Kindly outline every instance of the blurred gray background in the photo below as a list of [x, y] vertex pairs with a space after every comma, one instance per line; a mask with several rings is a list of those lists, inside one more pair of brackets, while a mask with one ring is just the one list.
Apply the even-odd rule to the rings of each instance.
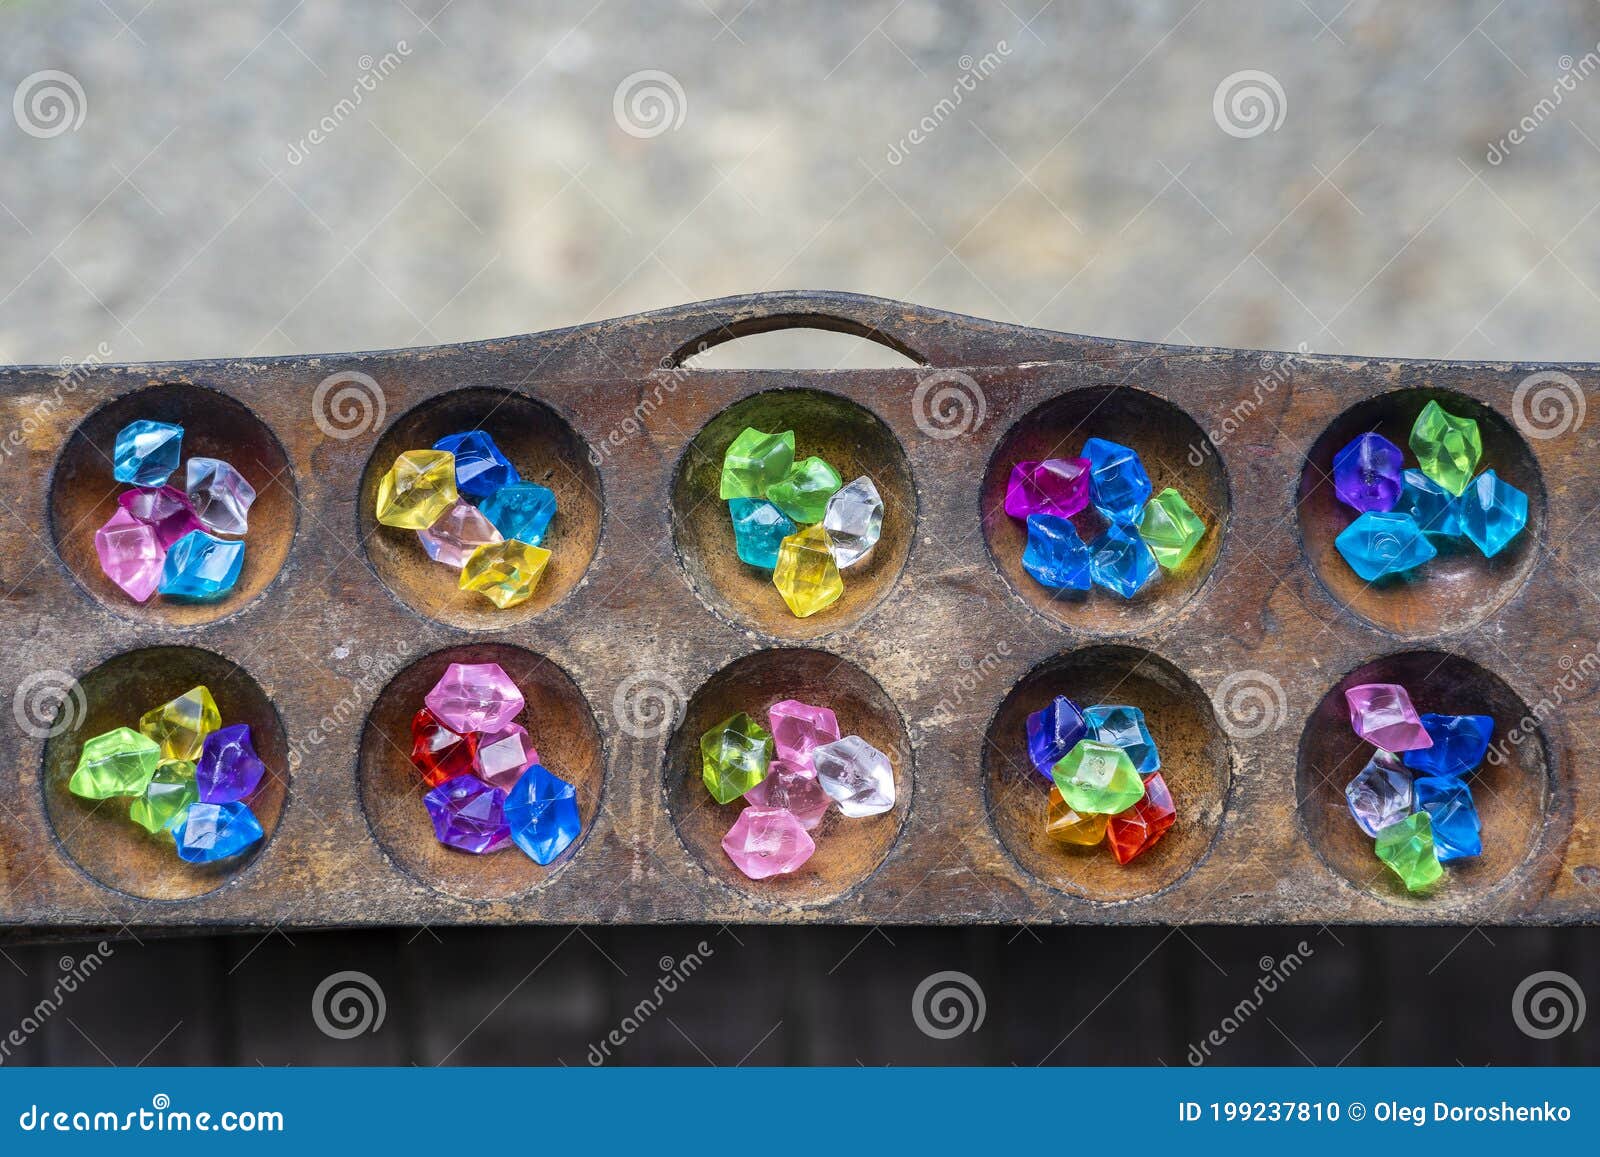
[[[1160, 0], [1088, 6], [1049, 0], [781, 4], [723, 0], [515, 4], [446, 0], [235, 4], [0, 2], [0, 211], [0, 363], [171, 359], [375, 348], [496, 337], [737, 292], [784, 288], [857, 290], [1009, 321], [1116, 337], [1418, 357], [1600, 359], [1600, 8], [1593, 3]], [[369, 932], [119, 943], [93, 982], [3, 1059], [8, 1062], [577, 1063], [652, 990], [661, 958], [713, 945], [704, 975], [614, 1050], [620, 1063], [1134, 1062], [1178, 1064], [1250, 994], [1263, 959], [1304, 954], [1307, 978], [1214, 1049], [1216, 1063], [1522, 1063], [1600, 1060], [1593, 1026], [1546, 1040], [1526, 1033], [1511, 1014], [1515, 986], [1534, 970], [1558, 969], [1600, 993], [1600, 941], [1591, 930], [1107, 929], [663, 929]], [[784, 334], [717, 348], [708, 364], [875, 365], [894, 355], [844, 336]], [[989, 994], [985, 1026], [949, 1040], [920, 1031], [909, 1011], [917, 982], [943, 968], [965, 971]], [[0, 1033], [24, 1022], [82, 946], [0, 945]], [[387, 995], [385, 1026], [345, 1041], [322, 1031], [311, 1011], [319, 983], [339, 968], [367, 971]]]

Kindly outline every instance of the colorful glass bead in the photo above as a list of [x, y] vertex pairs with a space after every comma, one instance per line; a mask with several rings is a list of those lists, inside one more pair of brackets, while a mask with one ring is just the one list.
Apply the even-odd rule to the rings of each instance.
[[196, 517], [205, 528], [217, 534], [242, 535], [248, 531], [248, 512], [256, 497], [255, 488], [230, 464], [217, 458], [193, 457], [187, 461], [185, 491]]
[[1402, 766], [1398, 756], [1379, 750], [1346, 786], [1345, 796], [1350, 813], [1362, 830], [1369, 836], [1376, 836], [1379, 831], [1403, 818], [1413, 810], [1413, 794], [1412, 777]]
[[1402, 752], [1431, 747], [1434, 741], [1422, 724], [1406, 689], [1398, 684], [1366, 684], [1349, 687], [1345, 692], [1351, 726], [1357, 735], [1385, 752]]
[[1107, 841], [1117, 862], [1124, 865], [1150, 849], [1175, 823], [1176, 811], [1174, 802], [1162, 775], [1158, 773], [1144, 777], [1145, 796], [1127, 810], [1109, 818], [1106, 833]]
[[103, 574], [139, 604], [147, 601], [158, 589], [163, 571], [166, 554], [155, 528], [137, 519], [125, 509], [120, 509], [95, 533], [95, 547]]
[[515, 787], [529, 769], [540, 762], [538, 752], [532, 745], [525, 727], [513, 722], [500, 731], [478, 735], [473, 769], [478, 776], [491, 785], [509, 791]]
[[446, 725], [427, 707], [417, 712], [412, 721], [412, 761], [422, 773], [426, 785], [433, 787], [458, 776], [475, 773], [478, 736], [475, 732], [459, 733]]
[[1462, 531], [1456, 497], [1418, 470], [1408, 469], [1403, 472], [1403, 487], [1393, 512], [1410, 515], [1424, 534], [1434, 537], [1451, 539], [1461, 537]]
[[1004, 505], [1005, 512], [1014, 518], [1025, 519], [1036, 514], [1046, 514], [1061, 518], [1070, 518], [1086, 508], [1089, 501], [1091, 463], [1086, 457], [1068, 459], [1053, 459], [1017, 462], [1008, 479]]
[[1158, 563], [1165, 569], [1172, 570], [1181, 566], [1204, 536], [1206, 529], [1205, 523], [1192, 509], [1176, 489], [1167, 487], [1146, 502], [1143, 518], [1139, 525], [1139, 533]]
[[557, 500], [553, 490], [533, 482], [519, 481], [500, 488], [480, 503], [479, 509], [504, 539], [521, 541], [532, 546], [540, 546], [557, 511]]
[[1495, 557], [1525, 528], [1528, 514], [1528, 500], [1526, 494], [1498, 477], [1491, 468], [1470, 482], [1457, 503], [1458, 516], [1463, 532], [1478, 548], [1485, 557]]
[[491, 436], [483, 430], [472, 430], [446, 436], [433, 443], [433, 450], [450, 453], [454, 457], [456, 486], [460, 494], [476, 498], [487, 498], [503, 487], [522, 481], [518, 471], [500, 450]]
[[515, 683], [498, 663], [458, 663], [451, 663], [424, 699], [426, 707], [438, 721], [457, 733], [464, 735], [470, 732], [498, 732], [508, 726], [525, 707], [525, 698]]
[[839, 740], [841, 734], [835, 713], [829, 708], [810, 705], [791, 698], [774, 703], [768, 710], [768, 721], [773, 739], [776, 758], [802, 765], [809, 765], [811, 753], [816, 747]]
[[1054, 766], [1088, 735], [1088, 723], [1084, 714], [1074, 701], [1064, 696], [1057, 696], [1043, 708], [1030, 714], [1025, 722], [1029, 757], [1034, 767], [1042, 777], [1051, 779]]
[[720, 478], [719, 494], [722, 499], [743, 498], [764, 498], [769, 487], [787, 475], [793, 466], [796, 445], [794, 431], [790, 430], [775, 434], [768, 434], [747, 426], [731, 443], [725, 455]]
[[129, 818], [152, 834], [173, 829], [183, 818], [188, 808], [199, 800], [195, 780], [195, 764], [188, 761], [165, 760], [160, 763], [143, 794], [132, 799], [129, 806]]
[[1350, 567], [1365, 581], [1374, 582], [1385, 577], [1407, 573], [1436, 556], [1437, 549], [1408, 514], [1369, 512], [1361, 515], [1336, 537], [1335, 546]]
[[548, 865], [572, 844], [581, 832], [581, 820], [575, 786], [549, 772], [542, 764], [534, 763], [521, 775], [505, 799], [503, 810], [513, 841], [532, 859], [541, 865]]
[[514, 539], [480, 545], [469, 556], [460, 573], [459, 589], [482, 594], [501, 610], [521, 604], [533, 596], [551, 557], [550, 550]]
[[1073, 524], [1064, 518], [1048, 514], [1034, 514], [1027, 517], [1027, 543], [1021, 560], [1023, 568], [1034, 580], [1051, 589], [1087, 590], [1091, 585], [1091, 550], [1082, 540]]
[[729, 501], [729, 509], [734, 531], [736, 553], [743, 563], [772, 571], [777, 563], [782, 542], [798, 530], [797, 525], [771, 503], [763, 499], [736, 498]]
[[1399, 447], [1379, 434], [1368, 432], [1351, 441], [1333, 457], [1333, 477], [1336, 498], [1358, 512], [1386, 512], [1393, 509], [1400, 496], [1405, 457]]
[[772, 736], [742, 711], [705, 732], [700, 739], [703, 783], [718, 804], [728, 804], [741, 797], [765, 777], [773, 752]]
[[1145, 795], [1144, 782], [1135, 770], [1129, 756], [1120, 748], [1086, 739], [1078, 742], [1052, 769], [1052, 777], [1067, 806], [1076, 812], [1113, 815], [1126, 811]]
[[746, 793], [745, 799], [751, 806], [781, 808], [793, 814], [808, 832], [816, 828], [834, 801], [821, 784], [813, 768], [781, 760], [775, 760], [770, 764], [766, 777]]
[[479, 546], [503, 541], [502, 535], [481, 511], [466, 501], [459, 500], [449, 508], [428, 528], [417, 531], [418, 539], [431, 560], [460, 570]]
[[1426, 813], [1430, 819], [1436, 856], [1441, 863], [1478, 856], [1482, 853], [1481, 824], [1469, 785], [1461, 779], [1451, 778], [1421, 777], [1415, 781], [1415, 797], [1417, 809]]
[[511, 833], [504, 814], [505, 793], [469, 774], [447, 780], [424, 795], [424, 804], [432, 823], [436, 838], [441, 844], [474, 854], [482, 854], [500, 850], [511, 842]]
[[819, 523], [823, 520], [830, 500], [842, 485], [842, 479], [837, 470], [820, 457], [812, 456], [796, 463], [784, 477], [768, 486], [765, 497], [798, 524], [807, 525]]
[[376, 501], [376, 520], [383, 525], [415, 530], [426, 529], [457, 501], [459, 494], [456, 486], [454, 456], [446, 452], [431, 450], [413, 450], [401, 453], [380, 481]]
[[242, 571], [246, 546], [243, 540], [218, 538], [203, 531], [192, 531], [174, 544], [166, 554], [158, 590], [164, 595], [176, 598], [206, 600], [221, 597], [234, 588]]
[[1479, 766], [1485, 758], [1493, 734], [1494, 718], [1484, 715], [1448, 715], [1428, 713], [1420, 715], [1420, 724], [1432, 740], [1432, 746], [1406, 751], [1403, 758], [1405, 766], [1425, 776], [1462, 778]]
[[217, 729], [205, 736], [195, 772], [195, 780], [200, 800], [210, 803], [221, 803], [244, 799], [256, 790], [265, 774], [265, 766], [254, 750], [249, 724], [235, 724]]
[[140, 732], [159, 745], [163, 759], [198, 761], [203, 753], [204, 740], [221, 726], [221, 717], [213, 696], [206, 686], [199, 685], [180, 696], [145, 713], [140, 720]]
[[1419, 891], [1436, 882], [1443, 874], [1436, 850], [1430, 816], [1424, 811], [1418, 811], [1382, 829], [1376, 837], [1375, 850], [1377, 855], [1402, 881], [1409, 891]]
[[1091, 847], [1100, 844], [1104, 838], [1110, 817], [1102, 813], [1080, 813], [1068, 806], [1059, 789], [1052, 784], [1049, 794], [1047, 807], [1046, 834], [1057, 842], [1078, 847]]
[[722, 847], [739, 871], [750, 879], [758, 880], [794, 872], [806, 863], [815, 851], [815, 843], [797, 817], [782, 808], [745, 807], [722, 841]]
[[163, 552], [191, 531], [204, 529], [184, 492], [170, 485], [154, 488], [138, 488], [125, 491], [117, 497], [118, 505], [140, 522], [152, 527]]
[[820, 524], [807, 527], [783, 540], [773, 575], [773, 582], [792, 614], [803, 619], [833, 604], [843, 593], [844, 587], [837, 563], [833, 555], [831, 540], [826, 530]]
[[1143, 711], [1136, 707], [1121, 705], [1095, 705], [1084, 710], [1083, 717], [1088, 730], [1088, 736], [1097, 742], [1121, 748], [1127, 753], [1139, 775], [1147, 776], [1157, 771], [1161, 765], [1156, 745], [1149, 732]]
[[179, 465], [184, 431], [181, 426], [149, 420], [136, 420], [123, 427], [116, 436], [113, 454], [113, 474], [117, 481], [143, 487], [158, 487], [165, 483]]
[[1421, 472], [1452, 494], [1460, 495], [1474, 476], [1482, 456], [1482, 443], [1478, 423], [1473, 419], [1455, 416], [1442, 408], [1437, 401], [1429, 401], [1418, 416], [1409, 436], [1409, 444], [1417, 458]]
[[1135, 526], [1113, 522], [1090, 545], [1090, 575], [1094, 583], [1129, 600], [1154, 577], [1158, 570], [1157, 560]]
[[223, 803], [198, 802], [191, 805], [173, 830], [178, 856], [187, 862], [202, 863], [214, 862], [241, 854], [263, 838], [264, 832], [258, 819], [248, 805], [239, 801]]
[[162, 759], [161, 746], [147, 736], [126, 727], [120, 727], [86, 740], [69, 784], [71, 794], [90, 800], [143, 794]]
[[1132, 524], [1138, 521], [1153, 490], [1151, 481], [1138, 455], [1131, 448], [1100, 438], [1089, 438], [1083, 446], [1082, 457], [1090, 462], [1090, 500], [1102, 516], [1113, 523]]
[[839, 567], [846, 568], [867, 558], [880, 539], [884, 515], [884, 503], [875, 484], [870, 477], [863, 476], [857, 478], [834, 493], [827, 502], [822, 522], [829, 535], [833, 554]]
[[811, 755], [820, 785], [838, 804], [840, 812], [847, 818], [859, 818], [881, 814], [893, 808], [896, 800], [896, 786], [893, 768], [889, 757], [861, 737], [850, 735], [816, 748]]

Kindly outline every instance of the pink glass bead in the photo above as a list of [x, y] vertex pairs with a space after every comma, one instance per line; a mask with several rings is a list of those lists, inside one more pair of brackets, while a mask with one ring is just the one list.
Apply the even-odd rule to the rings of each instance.
[[818, 746], [835, 741], [841, 736], [835, 713], [827, 708], [809, 705], [796, 700], [788, 699], [774, 704], [769, 710], [769, 726], [773, 737], [776, 759], [789, 761], [806, 767], [810, 766], [810, 753]]
[[1008, 481], [1005, 502], [1006, 514], [1023, 520], [1033, 514], [1048, 514], [1065, 518], [1073, 517], [1088, 505], [1091, 463], [1084, 458], [1018, 462], [1014, 467]]
[[1386, 752], [1398, 752], [1432, 747], [1433, 739], [1424, 728], [1405, 688], [1395, 684], [1369, 684], [1348, 688], [1345, 693], [1352, 727], [1359, 736]]
[[501, 732], [521, 712], [525, 704], [523, 694], [499, 665], [494, 663], [474, 664], [452, 663], [425, 698], [425, 704], [438, 720], [460, 735], [470, 732]]
[[417, 531], [421, 544], [432, 560], [460, 570], [475, 549], [479, 546], [503, 541], [502, 536], [478, 508], [464, 501], [459, 500], [448, 509], [428, 528]]
[[823, 788], [813, 767], [799, 765], [782, 760], [774, 760], [769, 766], [766, 777], [746, 793], [744, 798], [748, 804], [765, 808], [781, 808], [793, 814], [807, 831], [816, 829], [833, 801]]
[[475, 758], [477, 773], [485, 782], [509, 792], [528, 768], [540, 761], [538, 753], [533, 747], [524, 726], [514, 723], [496, 733], [480, 736]]
[[134, 518], [154, 528], [160, 545], [164, 551], [191, 531], [204, 529], [183, 491], [169, 485], [156, 488], [143, 488], [128, 490], [118, 496], [118, 504]]
[[795, 871], [808, 861], [815, 849], [815, 844], [800, 821], [789, 811], [777, 808], [747, 807], [741, 813], [722, 841], [722, 847], [739, 870], [751, 879], [758, 880]]
[[138, 520], [125, 509], [120, 509], [95, 533], [95, 544], [101, 567], [106, 576], [131, 598], [140, 603], [147, 601], [158, 587], [166, 555], [154, 528]]

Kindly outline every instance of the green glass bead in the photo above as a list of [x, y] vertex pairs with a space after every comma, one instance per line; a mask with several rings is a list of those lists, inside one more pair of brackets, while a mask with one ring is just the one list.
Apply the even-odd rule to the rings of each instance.
[[1145, 795], [1144, 783], [1126, 751], [1116, 746], [1085, 739], [1077, 744], [1052, 767], [1052, 778], [1067, 806], [1079, 814], [1115, 815], [1129, 809]]
[[768, 434], [747, 426], [734, 440], [726, 452], [722, 468], [719, 493], [722, 499], [743, 498], [765, 498], [768, 488], [788, 474], [794, 463], [795, 433], [791, 430], [775, 434]]
[[161, 757], [160, 747], [155, 741], [129, 728], [121, 727], [91, 738], [84, 744], [79, 761], [69, 783], [69, 790], [80, 797], [93, 799], [142, 794], [155, 772]]
[[801, 525], [809, 525], [821, 522], [825, 516], [829, 500], [843, 486], [842, 476], [822, 458], [814, 456], [795, 464], [785, 477], [768, 488], [766, 497], [790, 519]]
[[1145, 504], [1143, 519], [1139, 526], [1139, 533], [1160, 565], [1169, 571], [1182, 565], [1206, 532], [1206, 525], [1175, 488], [1167, 487]]
[[1435, 401], [1429, 401], [1418, 417], [1410, 433], [1409, 444], [1417, 458], [1423, 474], [1454, 495], [1461, 495], [1474, 475], [1482, 457], [1482, 443], [1478, 424], [1474, 419], [1458, 417], [1447, 412]]
[[1376, 836], [1375, 850], [1378, 857], [1398, 875], [1409, 891], [1419, 891], [1434, 883], [1444, 874], [1438, 859], [1430, 815], [1424, 811], [1417, 811], [1406, 818], [1381, 829]]
[[732, 803], [765, 779], [773, 753], [773, 739], [768, 731], [742, 712], [731, 717], [704, 733], [700, 740], [703, 780], [712, 797], [720, 804]]
[[129, 817], [152, 834], [173, 829], [182, 820], [191, 805], [198, 800], [195, 763], [187, 760], [162, 760], [143, 794], [133, 799], [129, 809]]

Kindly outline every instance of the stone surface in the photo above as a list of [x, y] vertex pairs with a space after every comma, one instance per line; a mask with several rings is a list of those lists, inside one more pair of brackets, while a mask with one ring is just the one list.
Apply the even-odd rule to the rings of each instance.
[[254, 749], [249, 724], [236, 724], [218, 728], [205, 736], [194, 774], [200, 800], [210, 803], [222, 803], [245, 799], [257, 789], [265, 774], [265, 767]]
[[1144, 778], [1145, 795], [1129, 809], [1109, 818], [1106, 833], [1107, 842], [1117, 862], [1124, 865], [1152, 848], [1174, 824], [1176, 817], [1175, 803], [1162, 775], [1157, 773]]
[[1093, 583], [1124, 598], [1131, 598], [1157, 575], [1159, 568], [1154, 556], [1135, 526], [1115, 523], [1106, 528], [1090, 545], [1090, 575]]
[[425, 793], [424, 804], [434, 828], [436, 839], [446, 846], [470, 853], [480, 854], [497, 851], [509, 845], [512, 836], [504, 814], [505, 793], [470, 775], [462, 775], [447, 781]]
[[792, 699], [786, 699], [773, 704], [768, 711], [768, 723], [772, 736], [776, 758], [809, 767], [811, 754], [816, 747], [840, 739], [840, 731], [835, 713], [829, 708], [811, 705]]
[[202, 756], [204, 740], [221, 726], [220, 712], [209, 688], [201, 684], [170, 701], [148, 711], [140, 718], [140, 732], [159, 745], [163, 759], [197, 761]]
[[1368, 836], [1376, 836], [1379, 831], [1410, 814], [1414, 801], [1412, 776], [1404, 768], [1397, 757], [1391, 753], [1379, 750], [1346, 786], [1345, 795], [1348, 808], [1355, 821]]
[[1482, 853], [1481, 824], [1470, 787], [1465, 781], [1457, 778], [1419, 777], [1415, 782], [1415, 807], [1427, 814], [1431, 824], [1435, 853], [1441, 863], [1478, 856]]
[[722, 841], [722, 847], [736, 867], [748, 878], [758, 880], [794, 872], [806, 863], [815, 851], [814, 842], [799, 819], [787, 810], [751, 806], [743, 810]]
[[1058, 787], [1052, 785], [1048, 796], [1046, 820], [1046, 832], [1049, 837], [1061, 843], [1076, 847], [1090, 847], [1099, 845], [1104, 839], [1110, 817], [1102, 813], [1079, 813], [1068, 806]]
[[195, 764], [189, 761], [165, 760], [160, 763], [144, 792], [129, 802], [129, 819], [152, 834], [172, 829], [182, 821], [189, 807], [198, 801], [195, 779]]
[[503, 808], [512, 839], [530, 858], [541, 865], [548, 865], [573, 844], [581, 832], [581, 819], [575, 786], [556, 776], [536, 761], [521, 774], [506, 797]]
[[478, 735], [473, 769], [478, 776], [490, 785], [509, 791], [515, 787], [529, 769], [540, 762], [538, 753], [530, 741], [527, 730], [520, 724], [512, 723], [497, 731]]
[[809, 617], [831, 605], [843, 594], [844, 586], [832, 549], [831, 539], [824, 528], [819, 524], [810, 526], [783, 540], [773, 575], [773, 582], [792, 614], [801, 618]]
[[1157, 747], [1148, 729], [1143, 711], [1136, 707], [1124, 705], [1095, 705], [1084, 710], [1083, 715], [1089, 737], [1100, 743], [1118, 747], [1126, 752], [1135, 769], [1140, 775], [1147, 776], [1157, 771], [1161, 765]]
[[379, 523], [397, 528], [417, 530], [425, 529], [457, 501], [459, 494], [456, 486], [454, 457], [449, 453], [431, 450], [412, 450], [401, 453], [379, 482], [375, 515]]
[[1409, 891], [1420, 891], [1437, 882], [1443, 873], [1437, 854], [1429, 815], [1425, 812], [1416, 812], [1380, 830], [1375, 840], [1375, 853], [1401, 880]]
[[514, 539], [480, 545], [468, 558], [461, 570], [458, 582], [459, 589], [481, 594], [501, 610], [524, 603], [534, 595], [551, 557], [550, 550]]
[[504, 539], [521, 541], [531, 546], [540, 546], [557, 512], [557, 498], [549, 488], [532, 482], [520, 481], [500, 488], [480, 503], [479, 509]]
[[462, 568], [475, 550], [481, 545], [503, 542], [503, 537], [488, 518], [477, 508], [465, 501], [459, 500], [449, 508], [428, 528], [417, 531], [418, 538], [424, 550], [433, 561], [458, 569]]
[[1088, 723], [1085, 715], [1074, 701], [1064, 696], [1057, 696], [1043, 708], [1030, 714], [1026, 721], [1026, 734], [1029, 757], [1035, 769], [1044, 779], [1051, 780], [1054, 766], [1088, 735]]
[[1087, 590], [1092, 585], [1090, 548], [1082, 540], [1072, 522], [1064, 518], [1047, 514], [1034, 514], [1027, 517], [1027, 542], [1021, 559], [1024, 570], [1036, 581], [1048, 588], [1062, 590]]
[[1526, 524], [1528, 515], [1528, 498], [1522, 491], [1500, 479], [1494, 470], [1489, 469], [1472, 481], [1461, 496], [1456, 507], [1463, 534], [1472, 541], [1486, 557], [1495, 557], [1521, 533]]
[[1090, 500], [1103, 517], [1114, 523], [1132, 524], [1138, 521], [1152, 492], [1152, 484], [1137, 454], [1130, 447], [1092, 436], [1084, 444], [1082, 455], [1090, 464]]
[[1410, 515], [1425, 535], [1440, 539], [1459, 539], [1463, 534], [1456, 497], [1418, 470], [1408, 469], [1403, 472], [1403, 486], [1393, 512]]
[[767, 775], [744, 795], [746, 802], [754, 806], [785, 809], [794, 815], [808, 831], [815, 829], [834, 802], [820, 782], [813, 767], [778, 759], [769, 764]]
[[1146, 502], [1143, 518], [1139, 525], [1139, 533], [1158, 563], [1167, 570], [1180, 568], [1205, 535], [1206, 525], [1176, 489], [1167, 487]]
[[830, 500], [842, 488], [842, 479], [836, 469], [820, 457], [812, 456], [795, 463], [787, 474], [767, 487], [764, 497], [798, 525], [819, 524], [825, 516]]
[[828, 500], [822, 523], [829, 536], [834, 559], [842, 569], [867, 559], [881, 536], [884, 514], [884, 503], [871, 477], [862, 476], [855, 479], [834, 493]]
[[264, 832], [259, 820], [247, 804], [238, 801], [226, 803], [194, 803], [187, 809], [182, 819], [173, 829], [175, 843], [179, 857], [188, 862], [209, 863], [236, 856], [246, 851], [263, 838]]
[[191, 531], [204, 529], [183, 491], [169, 485], [159, 487], [129, 489], [118, 496], [118, 504], [134, 518], [152, 527], [163, 552]]
[[1421, 472], [1451, 494], [1460, 495], [1474, 475], [1482, 456], [1482, 440], [1476, 420], [1451, 414], [1436, 401], [1430, 400], [1418, 416], [1410, 433], [1409, 444], [1418, 461]]
[[1112, 815], [1125, 811], [1141, 799], [1145, 792], [1144, 784], [1126, 753], [1120, 748], [1086, 739], [1078, 742], [1052, 769], [1052, 777], [1067, 806], [1077, 812]]
[[472, 498], [487, 498], [501, 488], [521, 481], [518, 470], [501, 451], [490, 434], [482, 430], [472, 430], [445, 436], [434, 443], [433, 450], [450, 453], [454, 457], [456, 486], [459, 493]]
[[246, 545], [243, 540], [218, 538], [203, 531], [192, 531], [174, 544], [166, 554], [158, 589], [161, 594], [171, 597], [200, 601], [221, 598], [230, 592], [237, 583], [243, 567]]
[[248, 513], [256, 498], [256, 489], [235, 467], [223, 460], [204, 457], [191, 457], [186, 464], [185, 493], [196, 517], [204, 528], [217, 534], [242, 535], [248, 531]]
[[149, 420], [136, 420], [123, 427], [116, 436], [113, 452], [113, 475], [117, 481], [143, 487], [158, 487], [164, 484], [179, 466], [184, 431], [181, 426]]
[[747, 426], [731, 443], [725, 455], [720, 479], [719, 492], [721, 498], [765, 498], [770, 487], [788, 474], [794, 463], [795, 449], [795, 434], [792, 429], [771, 435]]
[[748, 498], [729, 499], [729, 510], [734, 530], [736, 554], [744, 563], [770, 571], [776, 566], [783, 540], [796, 533], [798, 526], [775, 506], [764, 499]]
[[860, 737], [852, 735], [818, 747], [813, 753], [813, 764], [822, 787], [838, 805], [841, 813], [848, 818], [859, 818], [881, 814], [892, 809], [896, 800], [896, 786], [892, 764], [888, 756]]
[[427, 707], [417, 712], [412, 721], [412, 759], [428, 786], [433, 787], [458, 776], [475, 773], [478, 736], [475, 732], [459, 733], [446, 725]]
[[1405, 456], [1399, 447], [1379, 434], [1368, 432], [1357, 437], [1335, 454], [1333, 461], [1333, 478], [1336, 495], [1340, 501], [1359, 512], [1386, 512], [1393, 509], [1400, 496]]
[[1352, 728], [1359, 736], [1385, 752], [1403, 752], [1430, 747], [1434, 740], [1423, 727], [1406, 689], [1398, 684], [1363, 684], [1348, 688], [1345, 693]]
[[95, 534], [95, 547], [102, 572], [129, 597], [140, 603], [145, 602], [158, 590], [167, 553], [160, 543], [157, 529], [139, 520], [125, 509], [119, 509]]
[[525, 699], [515, 683], [498, 663], [460, 663], [452, 663], [424, 698], [427, 708], [439, 722], [459, 734], [471, 732], [497, 732], [508, 726], [525, 707]]
[[1361, 515], [1336, 537], [1335, 544], [1341, 556], [1362, 579], [1370, 582], [1407, 573], [1436, 557], [1437, 549], [1408, 514], [1369, 512]]
[[1495, 722], [1492, 717], [1484, 715], [1448, 715], [1428, 713], [1420, 715], [1420, 724], [1432, 740], [1432, 746], [1405, 751], [1403, 758], [1405, 766], [1424, 776], [1461, 778], [1469, 774], [1483, 762], [1492, 739]]
[[773, 755], [772, 735], [741, 711], [709, 729], [701, 736], [702, 778], [711, 796], [720, 804], [728, 804], [741, 797], [764, 778]]
[[143, 794], [162, 758], [161, 746], [149, 737], [126, 727], [120, 727], [93, 737], [85, 742], [68, 787], [72, 794], [89, 799], [99, 799]]
[[1086, 457], [1017, 462], [1008, 479], [1004, 505], [1005, 512], [1013, 518], [1026, 519], [1035, 514], [1046, 514], [1061, 518], [1070, 518], [1085, 509], [1089, 502], [1091, 464]]

